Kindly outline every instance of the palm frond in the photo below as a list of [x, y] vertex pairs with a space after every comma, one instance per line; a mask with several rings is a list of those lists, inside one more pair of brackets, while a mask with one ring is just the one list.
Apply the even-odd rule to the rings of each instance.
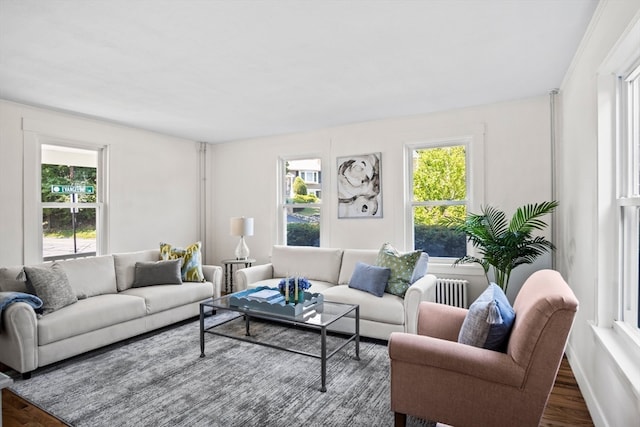
[[558, 201], [553, 201], [525, 205], [518, 208], [508, 223], [505, 213], [491, 206], [484, 207], [481, 214], [468, 213], [465, 218], [447, 218], [446, 225], [458, 232], [465, 233], [468, 240], [478, 251], [479, 257], [467, 255], [456, 260], [453, 265], [465, 263], [478, 263], [483, 267], [486, 276], [490, 268], [494, 269], [497, 283], [506, 291], [511, 271], [520, 265], [533, 263], [536, 258], [547, 252], [555, 249], [554, 244], [541, 236], [532, 237], [532, 232], [536, 230], [543, 230], [547, 225], [541, 217], [552, 212], [558, 205]]
[[558, 205], [558, 201], [552, 201], [550, 202], [545, 202], [525, 205], [517, 209], [509, 225], [509, 230], [513, 232], [531, 233], [534, 230], [543, 230], [547, 225], [540, 217], [552, 212]]

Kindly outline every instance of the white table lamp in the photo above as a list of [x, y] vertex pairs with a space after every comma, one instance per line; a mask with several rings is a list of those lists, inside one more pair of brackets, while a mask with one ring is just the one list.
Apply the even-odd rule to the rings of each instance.
[[233, 236], [240, 236], [240, 240], [235, 250], [235, 256], [237, 260], [244, 260], [249, 258], [250, 251], [244, 239], [245, 236], [252, 236], [254, 232], [254, 218], [236, 217], [232, 217], [230, 221], [230, 234]]

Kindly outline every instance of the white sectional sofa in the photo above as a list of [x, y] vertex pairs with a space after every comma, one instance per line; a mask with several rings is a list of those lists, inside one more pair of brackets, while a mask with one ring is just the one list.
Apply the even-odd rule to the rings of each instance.
[[[274, 246], [270, 263], [237, 270], [236, 275], [236, 291], [259, 286], [275, 287], [282, 278], [295, 275], [306, 277], [312, 284], [310, 292], [323, 294], [325, 301], [359, 304], [360, 308], [360, 335], [385, 340], [395, 331], [416, 333], [418, 305], [422, 301], [435, 301], [435, 293], [436, 277], [430, 274], [426, 274], [411, 285], [403, 298], [386, 292], [380, 297], [348, 286], [357, 262], [374, 266], [379, 250], [369, 250], [282, 246]], [[347, 320], [336, 325], [337, 330], [351, 331], [353, 322]]]
[[[140, 287], [133, 287], [136, 262], [147, 263], [160, 260], [160, 250], [143, 251], [84, 258], [55, 262], [65, 272], [69, 283], [78, 298], [76, 302], [42, 316], [36, 314], [33, 307], [23, 302], [11, 303], [2, 312], [0, 335], [0, 362], [16, 370], [28, 378], [31, 372], [37, 368], [198, 315], [200, 301], [221, 295], [222, 268], [215, 266], [202, 266], [205, 282], [184, 282], [180, 284], [162, 284]], [[16, 279], [24, 269], [23, 266], [0, 268], [0, 291], [27, 292], [26, 283]]]

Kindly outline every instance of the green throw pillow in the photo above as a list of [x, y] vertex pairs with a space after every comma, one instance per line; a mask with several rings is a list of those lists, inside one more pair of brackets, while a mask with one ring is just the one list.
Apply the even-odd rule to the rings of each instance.
[[411, 280], [415, 266], [421, 254], [421, 251], [415, 251], [403, 254], [399, 253], [391, 244], [385, 243], [380, 250], [377, 257], [376, 265], [382, 267], [386, 267], [391, 269], [391, 273], [384, 292], [403, 297], [411, 284]]
[[172, 247], [169, 243], [160, 243], [160, 254], [162, 260], [172, 260], [182, 258], [182, 265], [181, 269], [183, 282], [204, 282], [205, 279], [202, 268], [201, 243], [200, 241], [183, 248]]

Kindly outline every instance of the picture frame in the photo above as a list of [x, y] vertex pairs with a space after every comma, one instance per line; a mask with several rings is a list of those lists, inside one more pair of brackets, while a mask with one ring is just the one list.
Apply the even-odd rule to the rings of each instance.
[[382, 218], [381, 156], [380, 152], [366, 154], [337, 157], [337, 186], [338, 218]]

